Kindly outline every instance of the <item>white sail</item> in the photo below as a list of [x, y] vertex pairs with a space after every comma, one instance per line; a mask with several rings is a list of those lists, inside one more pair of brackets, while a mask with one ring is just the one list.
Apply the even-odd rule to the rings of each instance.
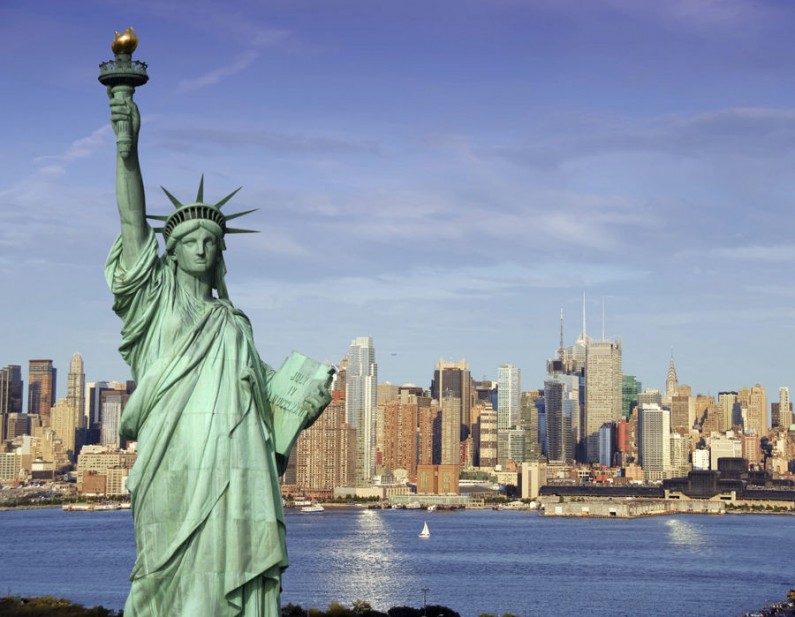
[[430, 532], [426, 521], [424, 524], [423, 528], [419, 535], [420, 538], [429, 538], [430, 536]]

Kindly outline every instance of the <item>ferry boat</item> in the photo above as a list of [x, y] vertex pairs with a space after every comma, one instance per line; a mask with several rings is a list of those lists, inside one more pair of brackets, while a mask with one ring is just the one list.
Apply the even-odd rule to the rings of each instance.
[[323, 506], [319, 504], [310, 505], [301, 507], [300, 511], [304, 513], [322, 512], [325, 510]]

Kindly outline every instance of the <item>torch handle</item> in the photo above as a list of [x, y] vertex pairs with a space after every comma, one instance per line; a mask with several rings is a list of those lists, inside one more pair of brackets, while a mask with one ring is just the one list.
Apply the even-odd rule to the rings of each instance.
[[[116, 122], [116, 138], [117, 150], [122, 159], [127, 159], [131, 150], [133, 140], [130, 129], [130, 122], [126, 120], [120, 120]], [[116, 101], [131, 100], [135, 89], [131, 86], [125, 85], [117, 85], [110, 88], [111, 97]]]

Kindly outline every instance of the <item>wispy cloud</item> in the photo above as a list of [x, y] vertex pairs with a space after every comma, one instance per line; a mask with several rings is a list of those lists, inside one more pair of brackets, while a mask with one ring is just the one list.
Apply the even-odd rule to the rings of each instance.
[[187, 79], [179, 81], [177, 85], [177, 91], [182, 94], [215, 85], [227, 78], [243, 71], [257, 59], [259, 55], [255, 50], [250, 50], [241, 54], [231, 63], [226, 65], [209, 71], [192, 79]]
[[292, 133], [283, 133], [265, 130], [242, 130], [228, 129], [187, 128], [183, 129], [167, 129], [160, 131], [160, 135], [166, 139], [163, 146], [180, 151], [190, 149], [201, 143], [224, 146], [228, 148], [258, 146], [274, 152], [294, 154], [337, 154], [350, 153], [379, 154], [380, 148], [376, 142], [364, 141], [328, 136]]
[[562, 165], [573, 160], [616, 153], [646, 152], [692, 158], [703, 156], [731, 156], [773, 159], [785, 154], [795, 153], [795, 109], [767, 108], [730, 108], [689, 116], [667, 116], [638, 121], [616, 117], [605, 117], [580, 115], [563, 120], [559, 131], [551, 136], [538, 135], [535, 144], [522, 143], [472, 146], [471, 151], [483, 157], [496, 156], [520, 165], [545, 168]]
[[99, 150], [107, 147], [111, 142], [113, 134], [110, 124], [94, 130], [90, 135], [76, 140], [71, 143], [65, 152], [55, 155], [44, 155], [36, 158], [32, 161], [38, 166], [38, 173], [47, 176], [54, 177], [64, 174], [68, 165], [77, 160], [89, 157]]
[[731, 260], [747, 263], [795, 263], [795, 246], [789, 245], [750, 245], [746, 246], [724, 247], [709, 249], [701, 251], [682, 251], [676, 257], [683, 259], [689, 259], [697, 258], [701, 260], [708, 258]]
[[[474, 299], [482, 299], [485, 295], [492, 298], [507, 294], [525, 293], [529, 289], [564, 289], [600, 286], [613, 282], [644, 279], [649, 276], [649, 271], [629, 265], [603, 265], [591, 263], [559, 262], [544, 262], [530, 266], [508, 261], [489, 266], [423, 266], [397, 271], [383, 271], [372, 276], [328, 276], [313, 282], [280, 281], [270, 285], [262, 280], [236, 285], [236, 294], [245, 305], [258, 308], [270, 308], [304, 302], [307, 298], [337, 302], [342, 301], [358, 305], [399, 301], [405, 303], [465, 302]], [[340, 295], [340, 289], [356, 289], [356, 294]], [[279, 294], [273, 294], [273, 288], [278, 288]]]

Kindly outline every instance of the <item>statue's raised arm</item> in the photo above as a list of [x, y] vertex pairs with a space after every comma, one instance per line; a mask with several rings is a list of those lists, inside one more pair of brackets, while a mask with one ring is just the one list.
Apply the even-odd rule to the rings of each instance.
[[122, 249], [122, 262], [125, 268], [131, 267], [141, 252], [148, 234], [146, 219], [144, 190], [138, 156], [138, 138], [141, 123], [138, 109], [133, 100], [135, 88], [146, 83], [148, 79], [146, 63], [132, 60], [132, 55], [138, 44], [138, 39], [132, 27], [121, 33], [117, 32], [111, 48], [115, 59], [100, 64], [99, 81], [106, 86], [110, 102], [112, 127], [116, 135], [117, 157], [117, 171], [116, 176], [117, 200], [121, 223]]
[[129, 135], [130, 140], [129, 144], [117, 141], [116, 188], [118, 209], [120, 217], [123, 248], [122, 257], [125, 267], [132, 266], [142, 249], [147, 236], [145, 197], [138, 155], [138, 137], [140, 130], [140, 115], [136, 104], [132, 99], [131, 93], [119, 92], [123, 87], [117, 86], [109, 89], [112, 126], [117, 137], [122, 133]]

